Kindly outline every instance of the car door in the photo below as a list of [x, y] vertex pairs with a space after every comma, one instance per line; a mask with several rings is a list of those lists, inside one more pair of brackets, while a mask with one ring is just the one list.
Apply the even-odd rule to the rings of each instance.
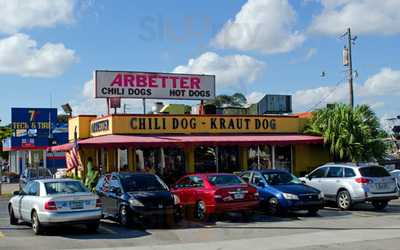
[[119, 207], [118, 207], [122, 189], [120, 181], [117, 175], [112, 175], [111, 178], [110, 182], [109, 191], [106, 196], [106, 200], [108, 212], [113, 216], [117, 216], [119, 211]]
[[31, 219], [31, 213], [32, 209], [34, 206], [34, 202], [38, 202], [37, 197], [39, 193], [39, 183], [35, 181], [31, 181], [33, 182], [29, 182], [29, 186], [27, 185], [26, 195], [21, 199], [21, 213], [22, 219], [26, 221], [30, 221]]
[[[200, 199], [207, 202], [210, 198], [208, 195], [209, 193], [204, 188], [204, 183], [203, 179], [199, 176], [191, 176], [189, 177], [190, 179], [191, 187], [186, 190], [187, 202], [190, 205], [194, 206], [199, 199]], [[213, 195], [211, 198], [214, 199]]]
[[325, 197], [332, 199], [336, 199], [337, 192], [343, 180], [343, 171], [344, 171], [343, 167], [335, 166], [330, 166], [327, 173], [326, 177], [322, 183], [321, 187], [321, 191], [324, 193]]
[[15, 201], [13, 205], [16, 218], [23, 219], [25, 211], [23, 211], [22, 202], [27, 196], [29, 192], [28, 190], [30, 189], [31, 183], [28, 183], [28, 184], [24, 186], [19, 195], [17, 196]]
[[173, 192], [178, 196], [182, 205], [186, 206], [189, 204], [190, 194], [190, 190], [193, 186], [193, 184], [191, 178], [188, 176], [187, 176], [178, 181], [174, 187], [174, 188]]
[[101, 180], [99, 182], [96, 188], [98, 194], [101, 200], [102, 204], [103, 214], [110, 216], [109, 205], [109, 201], [107, 197], [108, 193], [109, 193], [110, 187], [111, 174], [106, 174], [108, 175], [103, 176]]
[[322, 183], [326, 176], [327, 170], [328, 170], [328, 166], [324, 166], [317, 169], [312, 172], [305, 178], [306, 184], [315, 188], [321, 191], [322, 191]]

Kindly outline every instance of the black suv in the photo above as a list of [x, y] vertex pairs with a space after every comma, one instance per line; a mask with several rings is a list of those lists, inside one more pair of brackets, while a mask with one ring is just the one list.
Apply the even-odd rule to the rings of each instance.
[[175, 223], [180, 217], [180, 206], [179, 198], [171, 193], [166, 185], [157, 175], [144, 173], [118, 172], [115, 172], [105, 175], [100, 178], [96, 186], [96, 192], [99, 196], [103, 204], [103, 213], [104, 217], [112, 218], [117, 220], [123, 225], [128, 225], [134, 223], [145, 225], [149, 222], [152, 224], [161, 224], [165, 226], [170, 226]]

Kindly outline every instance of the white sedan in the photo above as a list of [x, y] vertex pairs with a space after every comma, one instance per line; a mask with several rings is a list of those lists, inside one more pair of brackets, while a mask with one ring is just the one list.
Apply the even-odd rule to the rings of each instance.
[[397, 169], [390, 172], [390, 174], [394, 177], [396, 178], [396, 182], [400, 190], [400, 170]]
[[80, 181], [71, 179], [42, 179], [32, 181], [27, 184], [22, 191], [13, 193], [16, 194], [10, 199], [8, 207], [10, 220], [10, 224], [15, 225], [21, 220], [32, 223], [32, 228], [35, 234], [39, 234], [43, 232], [46, 226], [65, 224], [85, 224], [90, 231], [97, 231], [102, 213], [101, 202], [98, 196], [90, 192], [84, 187]]

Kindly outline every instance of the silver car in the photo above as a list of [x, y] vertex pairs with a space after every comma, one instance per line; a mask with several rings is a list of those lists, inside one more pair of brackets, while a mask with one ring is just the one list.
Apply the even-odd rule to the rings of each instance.
[[27, 184], [22, 191], [15, 192], [15, 196], [10, 199], [8, 206], [10, 220], [10, 224], [15, 225], [21, 220], [32, 223], [32, 228], [35, 234], [39, 234], [43, 232], [46, 226], [62, 224], [86, 224], [89, 231], [97, 231], [102, 213], [101, 202], [98, 196], [88, 191], [80, 181], [71, 179], [42, 179], [32, 181]]
[[397, 181], [398, 188], [400, 188], [400, 170], [398, 169], [394, 170], [393, 169], [390, 173], [392, 176], [396, 178], [396, 183]]
[[318, 189], [324, 193], [326, 201], [327, 200], [335, 201], [340, 209], [346, 210], [356, 203], [366, 202], [371, 202], [375, 209], [380, 210], [385, 208], [390, 200], [397, 199], [398, 197], [398, 188], [394, 177], [389, 174], [383, 167], [375, 165], [369, 165], [365, 164], [361, 165], [353, 164], [327, 164], [318, 168], [301, 179], [306, 184]]

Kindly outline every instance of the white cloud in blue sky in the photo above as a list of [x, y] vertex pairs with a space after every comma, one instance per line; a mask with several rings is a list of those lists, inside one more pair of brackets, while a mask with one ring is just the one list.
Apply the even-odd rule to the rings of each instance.
[[269, 54], [276, 53], [281, 53], [290, 51], [301, 45], [305, 41], [305, 36], [298, 31], [292, 29], [297, 17], [295, 11], [287, 0], [249, 0], [236, 15], [234, 19], [227, 21], [220, 32], [216, 36], [213, 41], [214, 45], [221, 48], [231, 48], [246, 51], [251, 50]]
[[73, 13], [75, 0], [0, 0], [0, 32], [9, 33], [15, 33], [21, 30], [21, 29], [39, 27], [51, 27], [59, 23], [70, 23], [73, 19]]

